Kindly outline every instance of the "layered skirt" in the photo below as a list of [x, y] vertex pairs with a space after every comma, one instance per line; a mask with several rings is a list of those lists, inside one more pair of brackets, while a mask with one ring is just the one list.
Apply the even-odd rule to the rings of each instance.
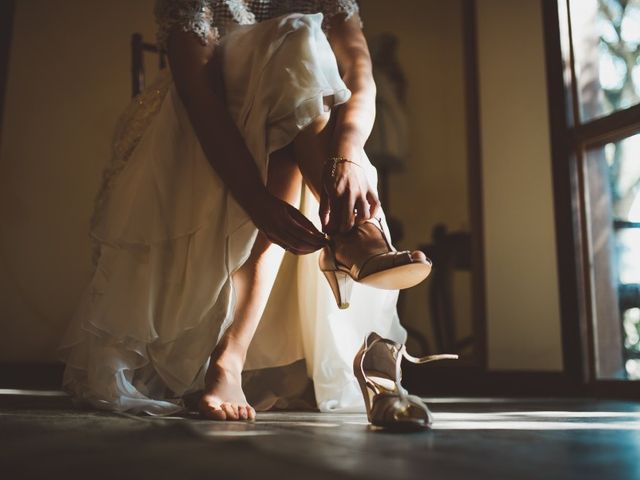
[[[153, 414], [170, 414], [184, 409], [183, 396], [202, 389], [209, 356], [233, 318], [235, 299], [230, 276], [247, 260], [258, 231], [244, 210], [237, 204], [204, 155], [168, 69], [128, 107], [117, 127], [112, 161], [106, 169], [91, 225], [95, 270], [81, 298], [59, 351], [66, 364], [64, 385], [77, 401], [104, 409]], [[260, 324], [249, 350], [242, 384], [255, 409], [316, 407], [323, 411], [361, 411], [365, 407], [352, 370], [352, 360], [367, 333], [372, 330], [402, 343], [406, 336], [396, 314], [397, 291], [385, 291], [355, 284], [349, 310], [339, 310], [324, 278], [318, 268], [317, 254], [298, 256], [286, 253]], [[220, 45], [227, 107], [265, 181], [270, 154], [292, 142], [298, 132], [318, 116], [349, 100], [350, 93], [339, 74], [336, 59], [321, 26], [322, 14], [292, 14], [252, 25], [238, 26], [222, 38]], [[319, 227], [318, 202], [304, 185], [299, 209]], [[376, 169], [366, 160], [366, 170], [373, 185], [377, 183]]]

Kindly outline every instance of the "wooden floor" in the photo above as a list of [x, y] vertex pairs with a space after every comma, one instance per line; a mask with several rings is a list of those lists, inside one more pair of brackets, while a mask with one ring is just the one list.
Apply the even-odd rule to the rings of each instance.
[[596, 479], [601, 480], [640, 479], [640, 403], [580, 400], [440, 399], [428, 400], [436, 418], [433, 431], [409, 434], [395, 434], [371, 429], [362, 414], [262, 413], [254, 423], [231, 423], [204, 421], [193, 417], [152, 418], [71, 409], [68, 398], [57, 392], [39, 392], [0, 390], [0, 475], [7, 479], [225, 479], [429, 479]]

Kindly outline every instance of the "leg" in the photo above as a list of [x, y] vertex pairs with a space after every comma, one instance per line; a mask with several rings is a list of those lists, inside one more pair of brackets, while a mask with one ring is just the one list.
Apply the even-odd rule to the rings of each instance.
[[[200, 404], [200, 409], [204, 416], [215, 419], [234, 419], [253, 418], [256, 412], [248, 405], [241, 387], [241, 375], [248, 348], [255, 332], [265, 307], [285, 251], [271, 242], [260, 232], [254, 244], [249, 258], [243, 266], [233, 275], [232, 280], [237, 299], [233, 322], [223, 336], [212, 354], [209, 368], [205, 377], [205, 389]], [[294, 205], [299, 202], [302, 178], [298, 167], [293, 160], [291, 148], [285, 148], [272, 154], [270, 158], [267, 187], [272, 194]]]
[[[334, 116], [328, 112], [316, 118], [313, 123], [298, 134], [293, 142], [294, 152], [305, 182], [318, 199], [322, 187], [322, 176], [324, 164], [330, 155], [330, 144], [334, 126]], [[376, 226], [366, 223], [358, 228], [354, 228], [349, 232], [334, 237], [333, 247], [336, 259], [345, 265], [361, 264], [365, 260], [374, 254], [387, 251], [387, 245]], [[421, 251], [412, 252], [412, 258], [417, 261], [422, 261], [427, 258]]]

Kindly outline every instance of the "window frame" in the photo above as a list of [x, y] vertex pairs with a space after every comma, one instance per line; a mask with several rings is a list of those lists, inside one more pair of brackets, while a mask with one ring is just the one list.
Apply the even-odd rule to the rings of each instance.
[[[599, 396], [640, 397], [640, 381], [605, 379], [596, 378], [596, 366], [594, 308], [593, 300], [594, 282], [591, 276], [592, 253], [590, 249], [587, 205], [585, 185], [586, 152], [592, 148], [619, 141], [640, 132], [640, 104], [582, 123], [580, 122], [573, 48], [571, 33], [569, 0], [541, 0], [543, 9], [552, 163], [558, 269], [560, 292], [564, 370], [568, 377], [581, 387], [582, 392]], [[565, 4], [567, 18], [561, 18], [559, 11], [560, 2]]]
[[3, 126], [4, 104], [8, 79], [9, 65], [9, 57], [12, 34], [13, 34], [13, 20], [15, 9], [15, 0], [0, 1], [0, 139], [2, 138]]

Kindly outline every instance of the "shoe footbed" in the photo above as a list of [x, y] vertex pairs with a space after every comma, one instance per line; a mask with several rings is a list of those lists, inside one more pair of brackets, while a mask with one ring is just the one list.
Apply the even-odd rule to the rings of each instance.
[[406, 289], [414, 286], [425, 280], [431, 271], [431, 266], [429, 263], [417, 262], [412, 263], [370, 274], [360, 280], [360, 283], [381, 289], [393, 290], [398, 289]]

